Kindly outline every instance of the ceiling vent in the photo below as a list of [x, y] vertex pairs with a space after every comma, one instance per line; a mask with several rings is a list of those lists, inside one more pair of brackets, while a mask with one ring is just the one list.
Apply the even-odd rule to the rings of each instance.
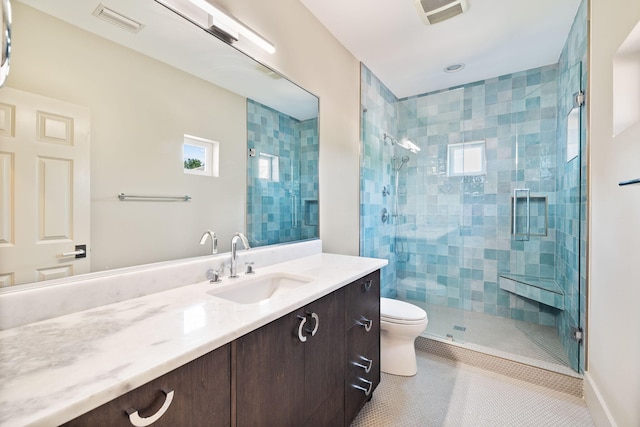
[[467, 10], [467, 4], [466, 0], [415, 0], [416, 7], [421, 17], [426, 24], [435, 24], [461, 14]]

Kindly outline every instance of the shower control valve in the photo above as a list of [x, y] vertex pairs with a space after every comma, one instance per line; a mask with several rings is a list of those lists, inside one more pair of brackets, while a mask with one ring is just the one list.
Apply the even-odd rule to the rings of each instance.
[[389, 214], [386, 208], [383, 208], [381, 212], [381, 220], [384, 224], [385, 223], [389, 220]]

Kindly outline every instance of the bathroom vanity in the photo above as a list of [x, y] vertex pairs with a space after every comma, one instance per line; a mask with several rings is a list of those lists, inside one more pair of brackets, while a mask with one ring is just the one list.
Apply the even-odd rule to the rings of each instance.
[[[0, 332], [0, 359], [2, 366], [0, 389], [0, 425], [145, 425], [157, 418], [155, 425], [253, 426], [258, 425], [349, 425], [366, 402], [379, 382], [379, 269], [387, 263], [383, 260], [325, 254], [319, 254], [258, 268], [255, 274], [213, 285], [207, 281], [151, 294], [5, 330]], [[284, 273], [313, 280], [259, 302], [239, 303], [220, 297], [211, 289], [240, 286], [247, 281]]]

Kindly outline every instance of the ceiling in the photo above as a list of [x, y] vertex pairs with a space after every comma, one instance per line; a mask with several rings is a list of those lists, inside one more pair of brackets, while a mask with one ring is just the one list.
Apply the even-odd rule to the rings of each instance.
[[[419, 14], [414, 0], [300, 0], [317, 18], [355, 57], [366, 65], [399, 99], [550, 64], [557, 62], [581, 0], [467, 0], [468, 7], [465, 13], [433, 25], [425, 24]], [[457, 73], [444, 73], [444, 67], [462, 62], [466, 66]]]

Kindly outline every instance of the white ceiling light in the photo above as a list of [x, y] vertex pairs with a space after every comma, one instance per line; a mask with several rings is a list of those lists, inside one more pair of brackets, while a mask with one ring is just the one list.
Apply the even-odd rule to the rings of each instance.
[[232, 38], [238, 40], [240, 35], [246, 38], [272, 55], [275, 51], [275, 46], [249, 28], [225, 13], [224, 11], [205, 0], [188, 0], [193, 4], [201, 9], [212, 17], [213, 25], [218, 29], [226, 33]]
[[463, 69], [465, 65], [466, 64], [460, 63], [458, 64], [453, 64], [446, 67], [445, 67], [443, 71], [449, 73], [454, 73], [459, 71]]

